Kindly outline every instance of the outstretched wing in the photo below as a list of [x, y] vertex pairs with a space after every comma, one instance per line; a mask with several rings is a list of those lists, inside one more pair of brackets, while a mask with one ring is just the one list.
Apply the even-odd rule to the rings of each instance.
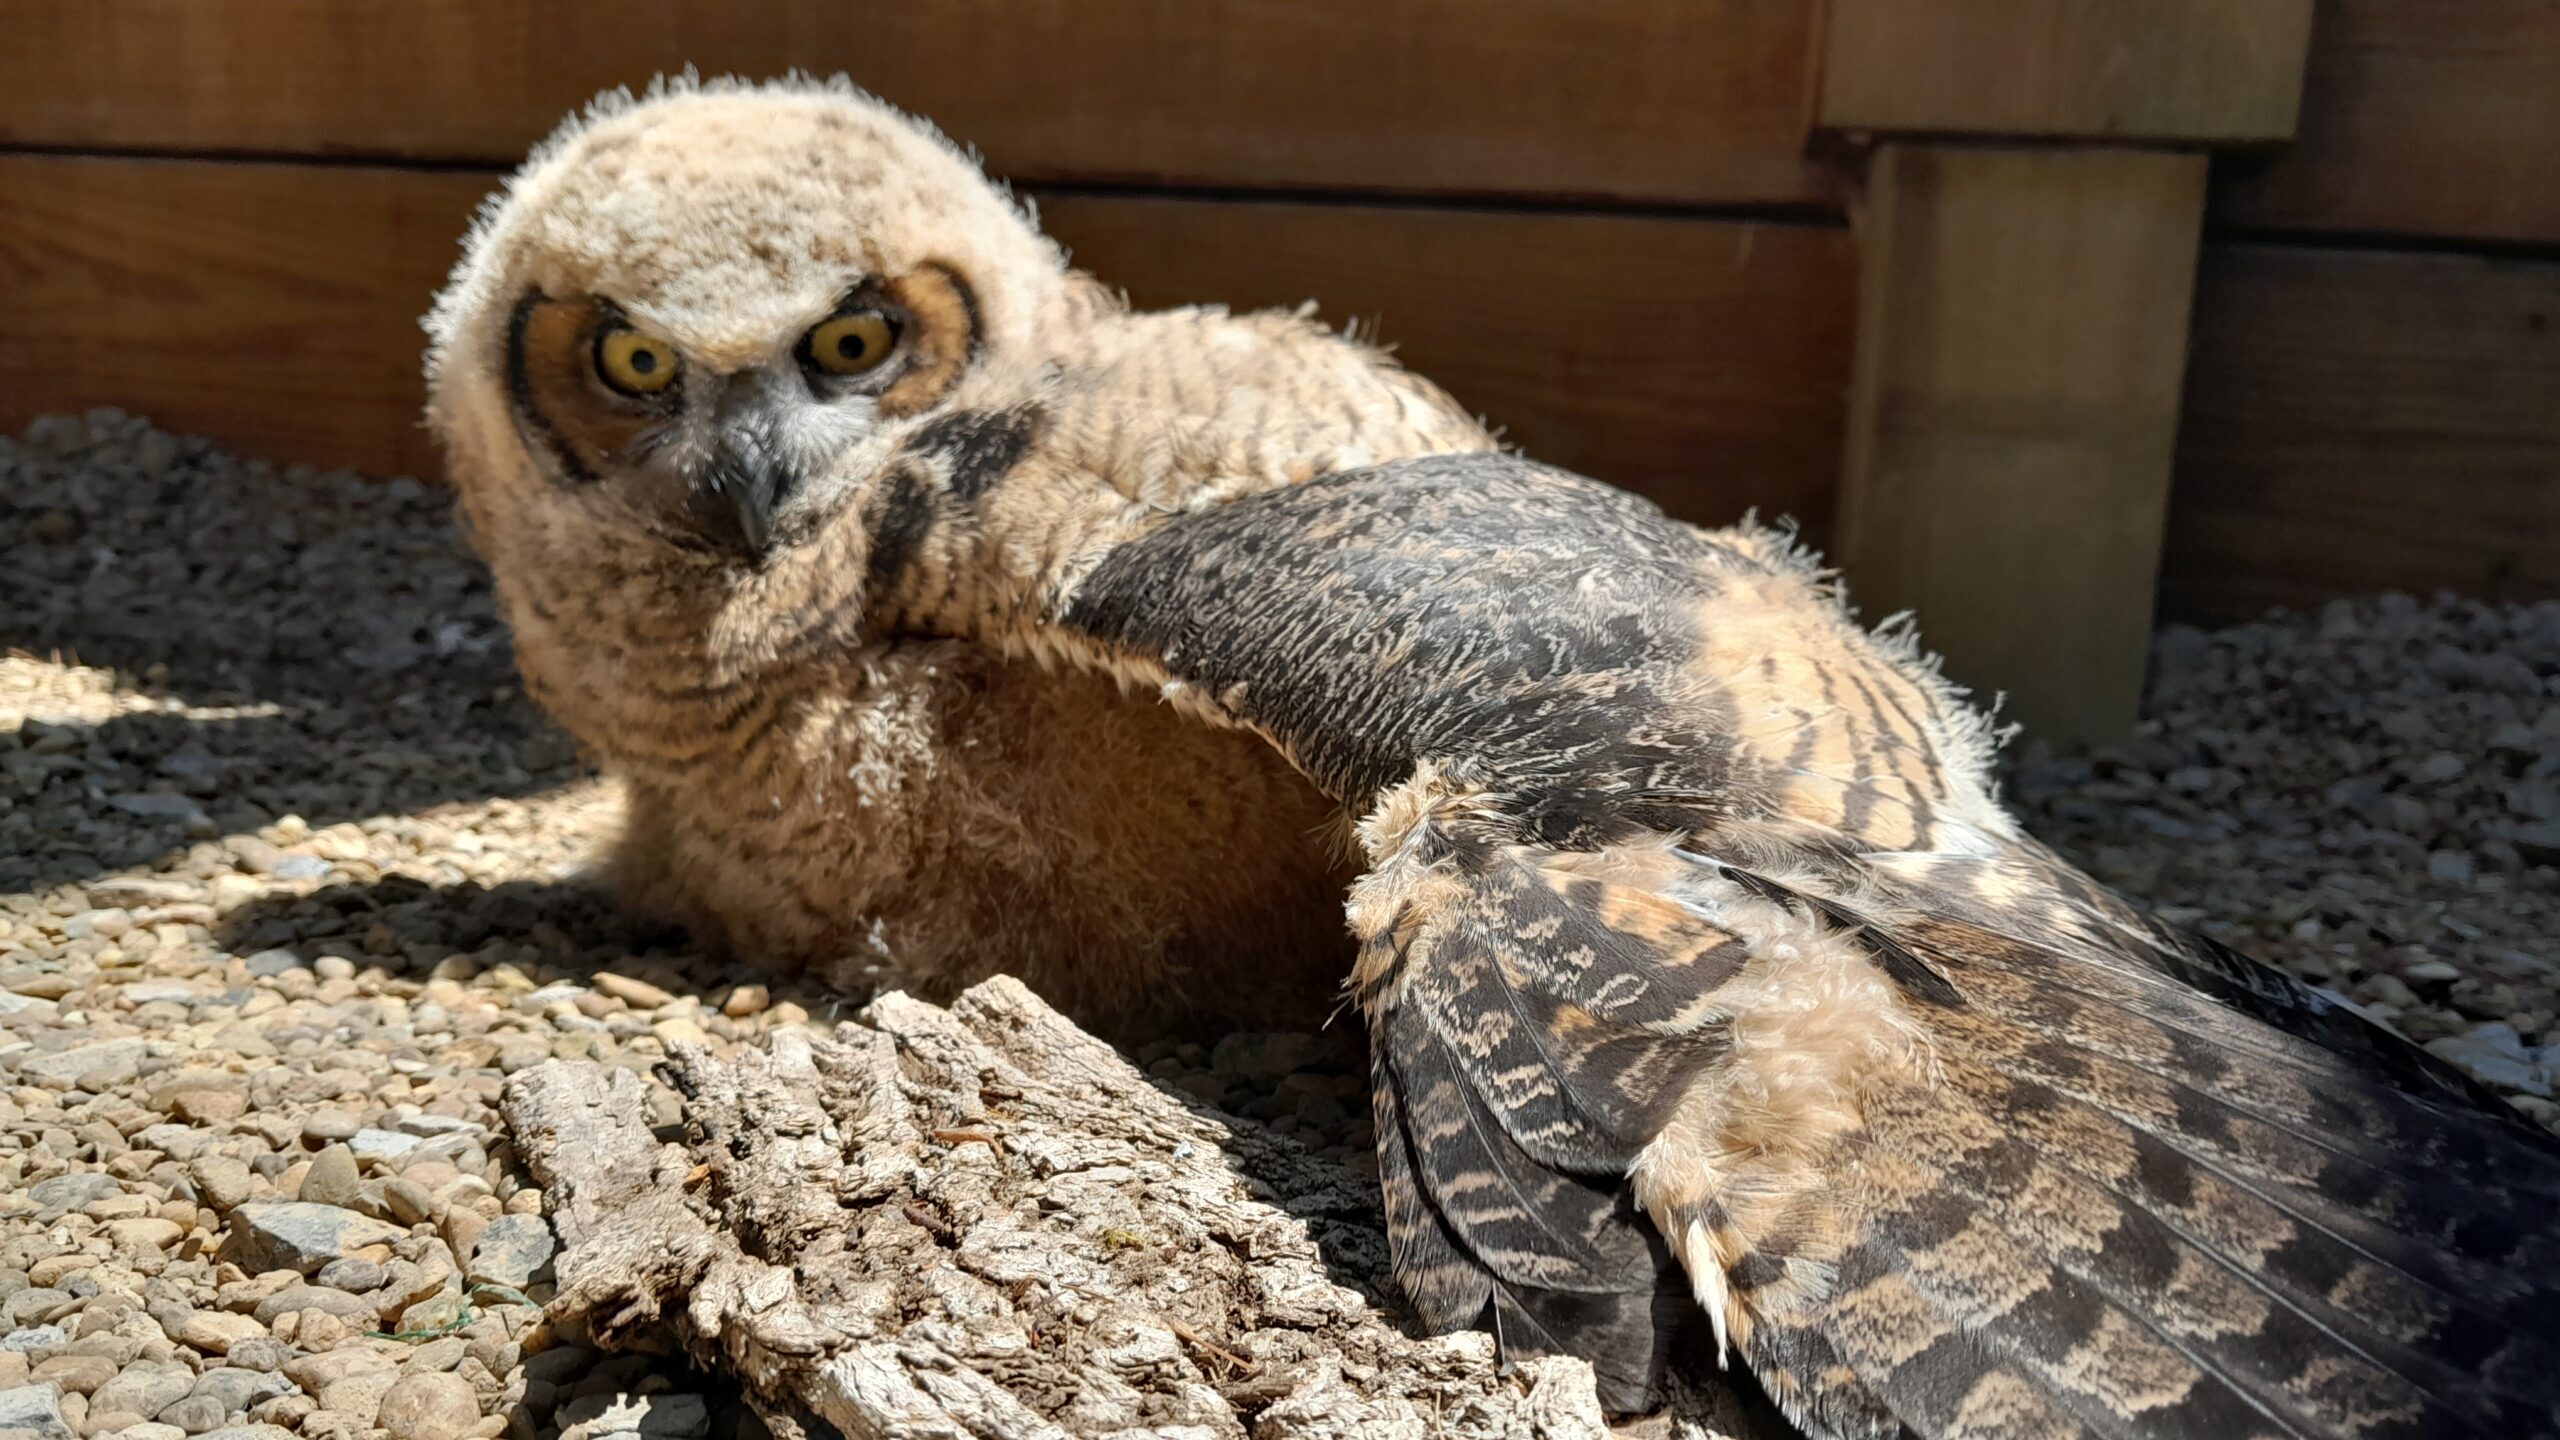
[[1588, 1355], [1613, 1405], [1634, 1409], [1687, 1328], [1740, 1357], [1799, 1422], [1838, 1435], [2366, 1436], [2547, 1433], [2560, 1423], [2560, 1147], [2487, 1108], [2413, 1051], [2246, 961], [2153, 926], [2016, 834], [1989, 799], [1976, 723], [1898, 644], [1860, 635], [1804, 568], [1764, 536], [1701, 537], [1622, 494], [1511, 459], [1409, 461], [1170, 520], [1103, 558], [1054, 616], [1095, 661], [1268, 737], [1356, 814], [1372, 868], [1351, 895], [1358, 995], [1372, 1031], [1379, 1144], [1398, 1270], [1425, 1320], [1493, 1328], [1511, 1349]]

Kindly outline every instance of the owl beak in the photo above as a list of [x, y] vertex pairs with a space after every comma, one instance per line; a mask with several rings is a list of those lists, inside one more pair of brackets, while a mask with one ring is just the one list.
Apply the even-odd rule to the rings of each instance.
[[722, 426], [722, 438], [705, 474], [704, 486], [726, 504], [725, 518], [734, 523], [734, 537], [749, 556], [762, 556], [772, 539], [775, 513], [798, 487], [801, 477], [779, 455], [760, 424], [732, 423]]
[[728, 516], [734, 521], [737, 537], [750, 555], [762, 554], [770, 541], [774, 514], [788, 490], [788, 474], [761, 443], [745, 436], [724, 441], [715, 456], [706, 480], [710, 489], [728, 503]]

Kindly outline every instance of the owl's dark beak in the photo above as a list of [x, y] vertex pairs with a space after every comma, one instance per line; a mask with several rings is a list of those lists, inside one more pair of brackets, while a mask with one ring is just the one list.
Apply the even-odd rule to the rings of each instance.
[[750, 436], [734, 435], [719, 446], [706, 475], [706, 486], [728, 506], [727, 516], [734, 521], [737, 540], [750, 555], [762, 554], [770, 541], [774, 514], [796, 484], [796, 476], [760, 442]]
[[755, 399], [743, 396], [747, 404], [723, 407], [719, 428], [720, 440], [701, 482], [714, 499], [715, 523], [726, 529], [735, 526], [730, 537], [750, 556], [762, 556], [772, 539], [775, 515], [804, 479], [782, 456], [764, 417], [753, 413]]

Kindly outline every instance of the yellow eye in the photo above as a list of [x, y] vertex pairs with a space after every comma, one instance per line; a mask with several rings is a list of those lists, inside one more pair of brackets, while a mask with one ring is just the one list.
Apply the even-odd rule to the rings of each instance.
[[629, 395], [644, 396], [662, 393], [677, 380], [681, 360], [670, 343], [625, 327], [606, 330], [597, 340], [596, 365], [600, 375], [613, 389]]
[[880, 311], [867, 309], [842, 314], [820, 323], [809, 332], [805, 342], [808, 360], [822, 372], [839, 376], [855, 376], [874, 370], [889, 357], [897, 338], [897, 329], [888, 316]]

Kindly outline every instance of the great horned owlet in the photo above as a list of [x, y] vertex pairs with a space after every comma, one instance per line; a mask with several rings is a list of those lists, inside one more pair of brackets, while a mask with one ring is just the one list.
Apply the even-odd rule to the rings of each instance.
[[1626, 494], [1506, 455], [1442, 391], [1300, 317], [1132, 311], [1081, 273], [961, 151], [844, 86], [707, 86], [603, 107], [541, 149], [487, 211], [432, 318], [431, 411], [537, 698], [629, 787], [628, 879], [750, 955], [812, 961], [850, 985], [944, 992], [1000, 969], [1103, 1021], [1322, 1008], [1346, 971], [1370, 1036], [1380, 1167], [1398, 1277], [1428, 1324], [1491, 1327], [1508, 1350], [1587, 1356], [1611, 1405], [1638, 1407], [1674, 1350], [1737, 1357], [1801, 1425], [1842, 1436], [2515, 1436], [2560, 1426], [2560, 1150], [2402, 1042], [2266, 968], [2145, 918], [2025, 836], [1993, 798], [1986, 727], [1901, 635], [1863, 632], [1807, 559], [1767, 530], [1696, 531]]

